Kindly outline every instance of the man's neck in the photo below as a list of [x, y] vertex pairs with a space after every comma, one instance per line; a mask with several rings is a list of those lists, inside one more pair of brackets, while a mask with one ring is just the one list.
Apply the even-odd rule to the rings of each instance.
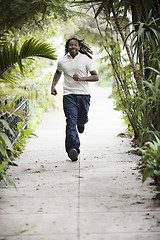
[[74, 59], [78, 54], [78, 53], [75, 55], [69, 53], [72, 58]]

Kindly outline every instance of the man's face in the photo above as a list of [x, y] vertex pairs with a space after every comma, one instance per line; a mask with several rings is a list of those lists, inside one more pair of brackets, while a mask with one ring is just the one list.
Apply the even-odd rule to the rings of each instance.
[[81, 49], [80, 48], [79, 44], [77, 40], [70, 40], [68, 50], [71, 56], [74, 57], [79, 53], [77, 52]]

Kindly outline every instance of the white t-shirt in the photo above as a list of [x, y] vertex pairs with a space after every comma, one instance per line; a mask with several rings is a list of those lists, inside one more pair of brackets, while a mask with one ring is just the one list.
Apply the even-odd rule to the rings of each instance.
[[75, 81], [73, 78], [74, 73], [76, 73], [81, 77], [87, 77], [90, 71], [93, 71], [94, 69], [92, 62], [92, 60], [86, 55], [79, 52], [78, 53], [73, 59], [72, 57], [69, 53], [67, 54], [62, 58], [58, 61], [58, 68], [57, 66], [58, 71], [63, 72], [64, 74], [63, 93], [64, 95], [73, 94], [90, 94], [89, 83], [86, 81]]

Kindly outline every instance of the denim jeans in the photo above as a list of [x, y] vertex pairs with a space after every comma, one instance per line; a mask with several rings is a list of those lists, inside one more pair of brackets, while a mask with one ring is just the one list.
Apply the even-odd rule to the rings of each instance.
[[88, 122], [88, 114], [90, 103], [90, 95], [82, 95], [71, 94], [67, 95], [64, 95], [63, 98], [63, 107], [66, 119], [66, 135], [65, 144], [66, 152], [69, 153], [69, 151], [73, 148], [75, 148], [77, 151], [79, 155], [80, 152], [80, 141], [77, 129], [77, 125], [83, 125]]

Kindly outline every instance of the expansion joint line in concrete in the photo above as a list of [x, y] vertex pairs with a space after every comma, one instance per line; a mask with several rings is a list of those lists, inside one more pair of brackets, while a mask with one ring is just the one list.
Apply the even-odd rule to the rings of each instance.
[[78, 181], [78, 207], [77, 222], [77, 240], [80, 240], [80, 169], [81, 171], [80, 166], [80, 155], [79, 158], [79, 171], [78, 176], [79, 174]]

